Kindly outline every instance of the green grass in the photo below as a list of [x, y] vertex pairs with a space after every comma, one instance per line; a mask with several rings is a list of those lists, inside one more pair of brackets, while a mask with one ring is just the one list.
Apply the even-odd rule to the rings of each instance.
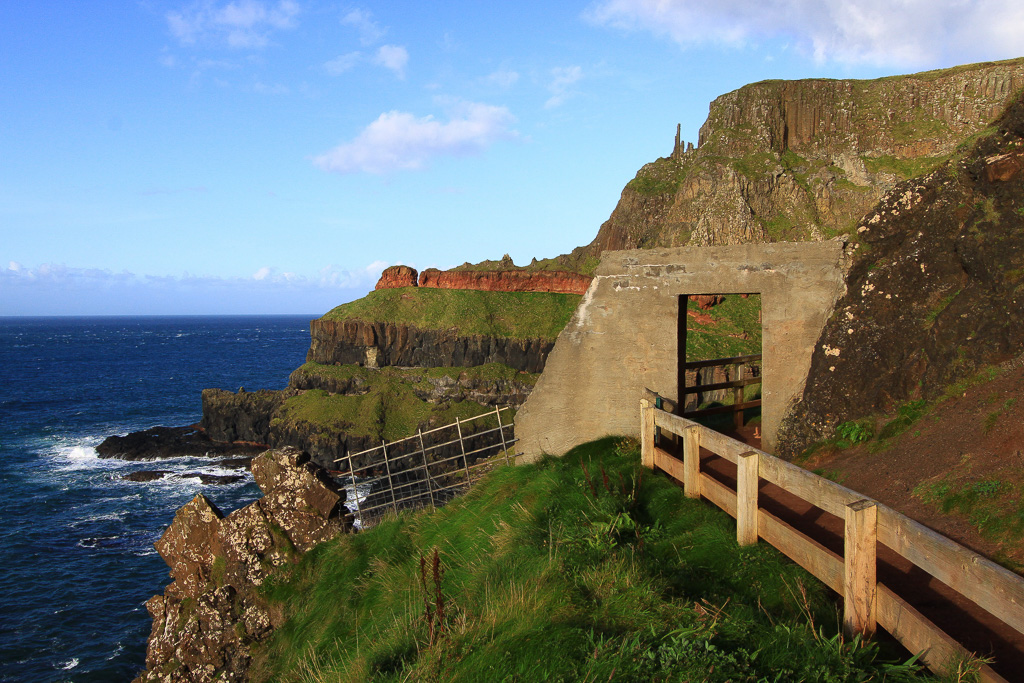
[[693, 361], [752, 354], [761, 352], [762, 331], [759, 316], [761, 304], [759, 295], [751, 295], [746, 298], [736, 295], [727, 295], [725, 301], [706, 311], [701, 311], [695, 301], [688, 301], [687, 310], [709, 315], [715, 322], [710, 325], [701, 324], [693, 317], [687, 317], [686, 360]]
[[661, 158], [642, 168], [632, 180], [628, 182], [626, 187], [644, 196], [654, 196], [675, 192], [686, 175], [686, 169], [675, 160], [670, 158]]
[[467, 495], [435, 513], [421, 512], [388, 519], [369, 531], [322, 544], [264, 588], [264, 595], [287, 619], [258, 651], [250, 675], [252, 681], [816, 681], [898, 681], [925, 678], [911, 666], [885, 662], [898, 655], [877, 645], [842, 640], [836, 607], [826, 588], [764, 543], [742, 549], [736, 545], [734, 521], [705, 503], [684, 498], [681, 489], [662, 477], [640, 469], [637, 443], [609, 438], [578, 447], [561, 459], [546, 459], [535, 465], [498, 468]]
[[1024, 535], [1024, 505], [1019, 488], [998, 479], [973, 479], [950, 472], [937, 481], [925, 482], [914, 488], [913, 495], [934, 506], [946, 514], [958, 513], [964, 517], [984, 536], [992, 541], [1017, 543]]
[[468, 367], [401, 368], [388, 366], [378, 369], [369, 369], [359, 365], [325, 365], [313, 362], [307, 362], [292, 372], [293, 381], [302, 378], [345, 381], [358, 379], [360, 383], [368, 386], [383, 377], [396, 377], [418, 387], [427, 388], [431, 380], [448, 378], [454, 381], [463, 378], [471, 381], [500, 382], [517, 382], [532, 385], [539, 379], [539, 374], [522, 372], [500, 363], [488, 363], [483, 365]]
[[443, 425], [478, 415], [494, 409], [471, 401], [456, 401], [434, 404], [418, 397], [414, 391], [415, 387], [403, 378], [401, 372], [386, 368], [379, 372], [366, 394], [348, 395], [332, 394], [320, 389], [311, 389], [285, 400], [271, 424], [273, 430], [287, 430], [301, 425], [314, 427], [313, 432], [328, 440], [336, 437], [338, 432], [377, 439], [395, 440], [414, 434], [419, 427]]
[[867, 170], [872, 173], [886, 172], [894, 174], [905, 180], [929, 173], [950, 158], [949, 156], [900, 158], [889, 155], [882, 155], [875, 157], [861, 156]]
[[511, 292], [497, 292], [409, 287], [405, 288], [376, 290], [361, 299], [336, 307], [323, 316], [323, 320], [338, 321], [356, 319], [374, 322], [388, 322], [413, 325], [421, 329], [457, 329], [460, 335], [483, 335], [522, 339], [533, 338], [554, 339], [569, 320], [581, 298], [579, 295], [565, 294]]

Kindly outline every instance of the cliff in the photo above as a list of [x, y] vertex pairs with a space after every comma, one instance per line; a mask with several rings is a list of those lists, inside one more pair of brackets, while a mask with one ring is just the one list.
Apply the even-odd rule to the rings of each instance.
[[622, 192], [620, 201], [591, 244], [572, 253], [571, 259], [580, 260], [607, 250], [692, 245], [702, 246], [757, 242], [819, 240], [851, 233], [862, 216], [898, 183], [937, 167], [964, 141], [983, 131], [1024, 84], [1024, 58], [866, 81], [838, 80], [767, 81], [749, 85], [715, 99], [700, 133], [698, 148], [678, 146], [671, 155], [644, 166]]
[[343, 504], [345, 495], [322, 470], [310, 464], [308, 456], [290, 448], [264, 453], [252, 462], [252, 473], [264, 497], [226, 516], [201, 494], [183, 507], [154, 546], [170, 568], [172, 584], [145, 604], [154, 621], [147, 649], [146, 668], [135, 683], [164, 682], [246, 681], [253, 646], [266, 638], [278, 623], [260, 591], [272, 575], [284, 575], [300, 556], [322, 542], [346, 530], [350, 524]]
[[581, 295], [585, 293], [592, 279], [589, 275], [566, 271], [511, 269], [485, 270], [441, 270], [434, 268], [426, 269], [417, 277], [417, 271], [411, 267], [399, 265], [385, 268], [374, 290], [410, 287], [510, 292], [532, 292], [574, 294]]
[[931, 173], [897, 185], [856, 227], [853, 262], [846, 281], [847, 291], [826, 326], [815, 350], [805, 392], [780, 434], [780, 451], [792, 455], [818, 439], [830, 437], [839, 423], [878, 413], [891, 413], [910, 400], [932, 400], [985, 367], [1005, 362], [1024, 353], [1024, 169], [1024, 98], [1016, 98], [991, 130]]
[[425, 367], [475, 366], [490, 363], [500, 363], [525, 372], [537, 373], [543, 369], [544, 362], [553, 345], [553, 340], [537, 338], [527, 339], [461, 334], [458, 329], [433, 330], [389, 322], [371, 322], [357, 319], [337, 321], [320, 319], [310, 323], [312, 341], [307, 357], [307, 362], [326, 364], [354, 364], [374, 368], [384, 366]]
[[[406, 437], [420, 428], [427, 429], [483, 413], [498, 405], [518, 407], [525, 401], [538, 377], [496, 363], [469, 368], [366, 368], [355, 365], [323, 365], [311, 361], [292, 372], [286, 391], [233, 392], [211, 388], [202, 392], [203, 416], [201, 426], [208, 436], [217, 441], [244, 441], [262, 443], [274, 448], [293, 447], [309, 453], [315, 463], [329, 469], [339, 469], [334, 460], [379, 444], [382, 438], [390, 440]], [[358, 459], [353, 465], [360, 467], [365, 464]], [[466, 427], [468, 435], [476, 427]]]

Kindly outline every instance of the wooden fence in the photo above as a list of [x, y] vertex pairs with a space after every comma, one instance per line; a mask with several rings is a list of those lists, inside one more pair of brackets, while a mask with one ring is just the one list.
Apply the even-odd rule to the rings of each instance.
[[[511, 409], [505, 406], [477, 416], [425, 431], [420, 429], [413, 436], [389, 442], [382, 440], [381, 445], [339, 458], [334, 462], [347, 463], [348, 471], [334, 473], [334, 477], [351, 490], [350, 500], [356, 500], [354, 513], [364, 530], [390, 510], [396, 511], [429, 506], [435, 507], [468, 490], [493, 464], [493, 456], [504, 453], [505, 464], [511, 464], [509, 451], [517, 440], [512, 435], [513, 421], [502, 422], [502, 413]], [[495, 419], [497, 427], [465, 433], [463, 427], [485, 419]], [[354, 459], [367, 464], [353, 465]], [[454, 450], [454, 455], [443, 455]], [[364, 475], [357, 477], [357, 470]]]
[[751, 363], [761, 361], [762, 354], [749, 355], [689, 362], [684, 363], [684, 370], [697, 369], [709, 367], [736, 366], [735, 379], [730, 381], [681, 388], [680, 402], [685, 403], [685, 395], [698, 394], [724, 389], [733, 389], [733, 404], [698, 410], [683, 412], [684, 416], [699, 417], [732, 412], [734, 416], [734, 423], [737, 428], [742, 427], [744, 419], [744, 410], [762, 405], [760, 399], [745, 402], [743, 396], [744, 386], [762, 383], [759, 374], [744, 378], [743, 369]]
[[[972, 654], [876, 577], [876, 550], [880, 543], [1020, 633], [1024, 633], [1024, 579], [884, 505], [822, 477], [693, 422], [654, 407], [655, 394], [641, 400], [641, 456], [644, 467], [661, 469], [683, 483], [686, 497], [704, 497], [737, 519], [737, 541], [745, 546], [764, 539], [844, 597], [844, 629], [849, 636], [855, 633], [873, 634], [878, 624], [934, 671], [943, 672], [967, 660]], [[839, 556], [758, 505], [760, 479], [768, 482], [845, 521], [844, 556]], [[699, 454], [701, 447], [737, 465], [736, 491], [701, 471]], [[678, 435], [682, 441], [682, 461], [655, 445], [654, 436], [659, 429]], [[982, 681], [1006, 681], [984, 663], [979, 673]]]

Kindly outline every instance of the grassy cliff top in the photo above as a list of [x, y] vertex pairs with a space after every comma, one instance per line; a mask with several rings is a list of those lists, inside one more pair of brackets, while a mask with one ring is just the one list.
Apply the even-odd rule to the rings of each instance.
[[567, 323], [581, 299], [580, 295], [566, 294], [511, 292], [496, 292], [408, 287], [409, 288], [375, 290], [361, 299], [336, 307], [323, 316], [320, 320], [337, 321], [356, 319], [374, 322], [387, 322], [412, 325], [422, 329], [457, 329], [461, 335], [486, 335], [500, 337], [526, 339], [535, 338], [554, 339]]
[[637, 443], [609, 438], [576, 448], [563, 458], [519, 467], [499, 467], [465, 496], [432, 514], [427, 511], [390, 518], [364, 533], [340, 536], [307, 553], [298, 564], [282, 568], [263, 594], [286, 619], [269, 640], [257, 645], [251, 681], [723, 681], [782, 680], [792, 681], [919, 680], [915, 665], [887, 665], [885, 658], [909, 657], [885, 645], [845, 641], [837, 631], [841, 622], [827, 588], [766, 544], [737, 547], [733, 519], [713, 507], [689, 498], [667, 478], [641, 469]]

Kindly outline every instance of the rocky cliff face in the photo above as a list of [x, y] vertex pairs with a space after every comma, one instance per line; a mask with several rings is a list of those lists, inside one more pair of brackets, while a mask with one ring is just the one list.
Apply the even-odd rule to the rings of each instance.
[[585, 293], [593, 277], [577, 273], [561, 271], [526, 271], [520, 270], [474, 271], [427, 269], [420, 274], [419, 286], [446, 289], [470, 289], [486, 291], [563, 293], [581, 295]]
[[1024, 352], [1024, 127], [1024, 99], [1017, 98], [998, 121], [997, 129], [930, 174], [898, 185], [859, 223], [853, 248], [855, 256], [847, 280], [847, 294], [839, 301], [815, 351], [805, 393], [780, 433], [780, 452], [792, 455], [815, 440], [831, 436], [837, 424], [879, 412], [890, 412], [904, 401], [937, 397], [952, 383], [974, 374], [983, 366], [1005, 362]]
[[646, 165], [624, 189], [620, 202], [593, 242], [573, 257], [607, 250], [689, 245], [717, 245], [750, 242], [817, 240], [850, 233], [860, 218], [899, 182], [926, 171], [942, 162], [958, 145], [987, 126], [1024, 84], [1024, 60], [1020, 59], [868, 81], [833, 80], [769, 81], [746, 86], [713, 101], [696, 150], [678, 147], [671, 156]]
[[415, 286], [428, 288], [477, 290], [484, 291], [559, 293], [583, 295], [589, 286], [592, 277], [575, 272], [510, 269], [473, 271], [464, 269], [442, 271], [435, 268], [426, 269], [417, 277], [417, 271], [407, 266], [393, 266], [384, 270], [374, 290]]
[[183, 507], [155, 546], [171, 570], [172, 584], [145, 604], [154, 621], [147, 649], [146, 669], [135, 682], [190, 683], [245, 680], [252, 645], [266, 638], [276, 625], [275, 616], [259, 595], [259, 589], [273, 572], [284, 570], [306, 551], [350, 527], [343, 503], [345, 495], [321, 470], [308, 462], [308, 456], [292, 448], [266, 452], [252, 462], [253, 477], [264, 494], [261, 499], [226, 516], [201, 494]]
[[460, 335], [457, 330], [422, 330], [413, 326], [382, 322], [371, 322], [355, 319], [336, 321], [320, 319], [311, 322], [311, 344], [306, 361], [324, 364], [356, 364], [372, 368], [381, 366], [430, 367], [476, 366], [488, 363], [500, 363], [521, 371], [536, 373], [542, 370], [548, 354], [554, 344], [554, 340], [536, 339], [517, 339], [476, 335]]
[[[340, 374], [335, 367], [306, 364], [292, 373], [288, 389], [280, 391], [232, 392], [219, 389], [207, 389], [202, 392], [203, 417], [200, 424], [208, 438], [219, 442], [238, 441], [261, 443], [273, 448], [292, 447], [307, 452], [316, 464], [329, 469], [339, 469], [335, 459], [379, 445], [385, 425], [392, 419], [407, 421], [392, 414], [409, 412], [407, 400], [438, 408], [467, 401], [484, 406], [519, 406], [526, 400], [536, 380], [535, 376], [512, 373], [479, 373], [468, 371], [432, 375], [417, 369], [387, 369], [387, 377], [378, 377], [379, 371], [363, 370]], [[373, 415], [376, 423], [370, 425], [354, 422], [346, 425], [331, 417], [329, 402], [325, 400], [320, 421], [296, 415], [292, 408], [294, 402], [303, 401], [307, 392], [321, 392], [325, 397], [361, 397], [375, 408], [353, 413]], [[417, 426], [427, 429], [433, 426], [428, 415], [422, 424], [414, 424], [409, 427], [414, 433]]]

